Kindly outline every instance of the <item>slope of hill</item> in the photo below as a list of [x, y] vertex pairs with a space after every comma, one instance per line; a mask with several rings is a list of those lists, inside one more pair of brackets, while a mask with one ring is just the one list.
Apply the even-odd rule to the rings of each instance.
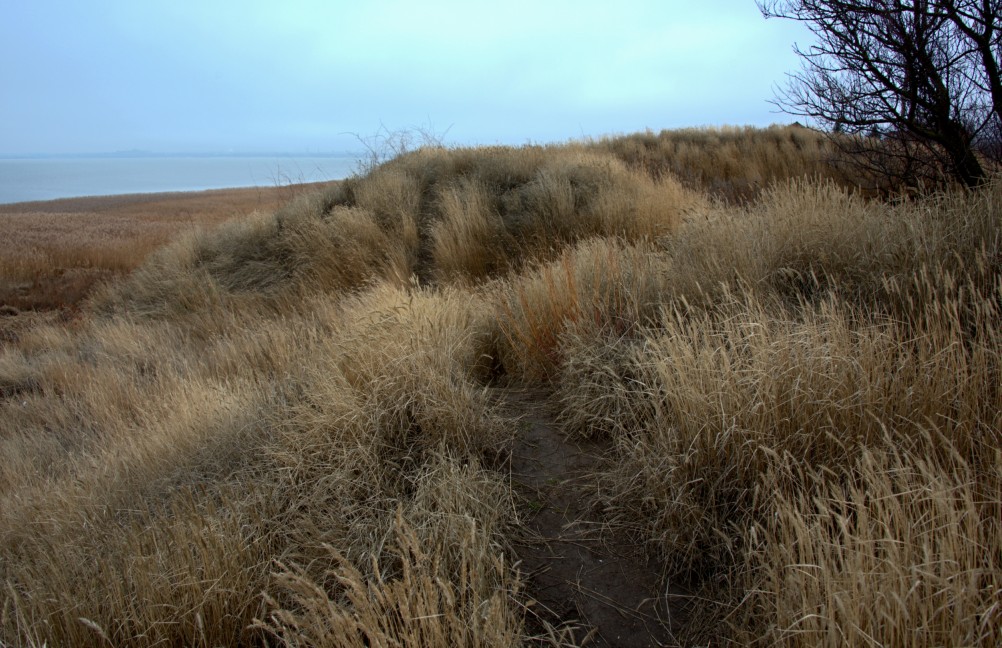
[[[419, 150], [282, 206], [188, 236], [154, 253], [128, 277], [99, 289], [73, 326], [38, 325], [0, 352], [0, 642], [15, 645], [553, 645], [731, 641], [740, 644], [998, 645], [1002, 637], [1002, 388], [1000, 369], [1002, 288], [1001, 181], [972, 192], [882, 202], [855, 195], [850, 178], [830, 165], [823, 140], [801, 128], [648, 134], [565, 146]], [[640, 589], [608, 593], [599, 566], [608, 555]], [[561, 583], [546, 580], [549, 560]]]

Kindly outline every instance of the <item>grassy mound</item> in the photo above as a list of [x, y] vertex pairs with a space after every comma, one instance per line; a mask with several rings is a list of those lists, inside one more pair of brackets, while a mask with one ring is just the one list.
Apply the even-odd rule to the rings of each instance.
[[566, 434], [602, 440], [611, 449], [589, 497], [599, 521], [635, 536], [664, 564], [663, 579], [692, 591], [682, 644], [725, 639], [741, 644], [997, 645], [1002, 638], [1002, 335], [1002, 181], [968, 194], [945, 193], [889, 202], [865, 197], [849, 187], [867, 183], [832, 166], [824, 141], [804, 129], [651, 133], [566, 146], [419, 150], [287, 204], [168, 244], [127, 277], [99, 291], [73, 325], [38, 325], [0, 349], [0, 643], [15, 645], [539, 645], [525, 625], [527, 600], [512, 542], [529, 511], [514, 495], [505, 466], [519, 424], [500, 413], [491, 386], [528, 383], [545, 390]]

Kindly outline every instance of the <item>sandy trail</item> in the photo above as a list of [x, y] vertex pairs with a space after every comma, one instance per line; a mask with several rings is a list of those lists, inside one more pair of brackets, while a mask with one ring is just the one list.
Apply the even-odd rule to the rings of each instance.
[[607, 447], [594, 444], [571, 443], [561, 434], [546, 406], [544, 393], [538, 390], [513, 388], [496, 390], [507, 415], [520, 419], [520, 432], [513, 451], [511, 468], [514, 487], [529, 504], [530, 514], [525, 537], [518, 540], [516, 548], [530, 599], [529, 631], [552, 636], [562, 628], [566, 639], [590, 646], [631, 647], [676, 645], [671, 629], [678, 627], [666, 603], [681, 591], [666, 592], [659, 580], [660, 568], [619, 530], [602, 522], [599, 515], [588, 507], [583, 494]]

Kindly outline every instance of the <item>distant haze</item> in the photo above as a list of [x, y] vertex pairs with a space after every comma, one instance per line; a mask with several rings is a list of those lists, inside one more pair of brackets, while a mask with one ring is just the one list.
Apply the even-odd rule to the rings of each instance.
[[519, 1], [504, 2], [260, 0], [225, 1], [101, 0], [0, 0], [0, 155], [144, 150], [162, 152], [328, 152], [360, 149], [352, 133], [369, 137], [383, 125], [390, 129], [422, 127], [458, 144], [545, 142], [655, 129], [716, 124], [764, 124], [791, 121], [768, 104], [773, 86], [798, 65], [790, 46], [809, 39], [798, 25], [762, 19], [753, 0], [573, 2]]
[[0, 204], [81, 196], [201, 190], [236, 187], [274, 187], [297, 183], [320, 182], [344, 178], [359, 169], [359, 161], [352, 157], [295, 157], [207, 156], [189, 157], [162, 155], [161, 156], [39, 157], [24, 159], [0, 158]]

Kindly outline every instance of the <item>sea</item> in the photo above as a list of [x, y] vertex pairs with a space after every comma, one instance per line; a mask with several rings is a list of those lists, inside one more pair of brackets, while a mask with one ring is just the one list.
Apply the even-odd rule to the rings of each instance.
[[275, 186], [343, 179], [353, 174], [359, 167], [359, 157], [351, 154], [313, 155], [278, 155], [257, 156], [207, 155], [190, 156], [154, 155], [0, 158], [0, 204], [74, 197], [142, 193], [194, 191], [225, 188]]

